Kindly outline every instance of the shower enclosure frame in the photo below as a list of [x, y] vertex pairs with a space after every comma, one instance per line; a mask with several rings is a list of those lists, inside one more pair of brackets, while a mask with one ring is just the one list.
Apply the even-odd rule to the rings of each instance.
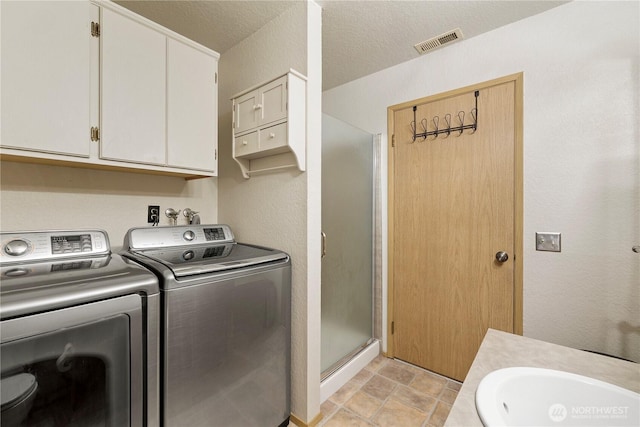
[[[382, 303], [381, 244], [381, 208], [381, 172], [380, 168], [381, 154], [381, 134], [371, 134], [371, 140], [371, 239], [371, 251], [370, 255], [371, 269], [371, 282], [370, 286], [371, 293], [370, 306], [371, 310], [370, 323], [370, 335], [367, 340], [321, 371], [321, 378], [323, 382], [354, 360], [374, 343], [380, 340], [382, 335], [382, 318], [381, 307]], [[379, 353], [379, 346], [376, 346], [374, 357]]]

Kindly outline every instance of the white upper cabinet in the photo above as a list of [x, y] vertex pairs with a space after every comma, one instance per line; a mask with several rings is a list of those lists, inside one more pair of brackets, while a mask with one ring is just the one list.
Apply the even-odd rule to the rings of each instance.
[[217, 80], [218, 54], [110, 1], [2, 1], [0, 2], [2, 62], [1, 84], [0, 159], [44, 162], [55, 164], [80, 163], [87, 167], [148, 171], [191, 177], [215, 176], [217, 172]]
[[133, 20], [107, 9], [102, 9], [100, 36], [101, 40], [101, 113], [100, 158], [164, 165], [166, 161], [165, 145], [166, 135], [166, 36]]
[[179, 41], [168, 38], [167, 43], [167, 119], [168, 123], [167, 162], [169, 166], [191, 168], [215, 172], [217, 167], [217, 59]]
[[0, 147], [86, 157], [90, 156], [90, 53], [91, 48], [89, 11], [90, 5], [88, 1], [70, 1], [66, 2], [50, 1], [0, 1], [1, 59], [1, 100]]

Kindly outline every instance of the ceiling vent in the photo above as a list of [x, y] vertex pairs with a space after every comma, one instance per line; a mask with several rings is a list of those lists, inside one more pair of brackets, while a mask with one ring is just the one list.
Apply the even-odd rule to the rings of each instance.
[[464, 37], [461, 30], [458, 27], [457, 29], [444, 33], [440, 35], [419, 43], [414, 46], [419, 54], [424, 54], [439, 48], [447, 44], [463, 39]]

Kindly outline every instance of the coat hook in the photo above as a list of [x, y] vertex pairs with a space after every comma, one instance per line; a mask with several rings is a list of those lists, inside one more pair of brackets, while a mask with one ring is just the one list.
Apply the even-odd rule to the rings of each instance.
[[445, 113], [444, 119], [447, 125], [446, 136], [447, 138], [450, 134], [451, 130], [451, 114], [447, 113], [446, 115]]
[[434, 116], [434, 117], [432, 120], [434, 124], [435, 130], [435, 134], [434, 132], [435, 137], [434, 140], [438, 138], [439, 132], [439, 116]]
[[461, 136], [464, 130], [464, 124], [465, 112], [463, 111], [459, 111], [457, 115], [459, 120], [461, 124], [460, 129], [459, 127], [459, 132], [458, 136]]
[[423, 127], [424, 131], [423, 135], [422, 133], [423, 141], [427, 139], [428, 128], [428, 124], [427, 120], [423, 118], [421, 121], [421, 126]]
[[473, 124], [472, 127], [473, 131], [469, 133], [471, 134], [475, 133], [477, 130], [477, 108], [473, 108], [470, 112], [473, 120]]

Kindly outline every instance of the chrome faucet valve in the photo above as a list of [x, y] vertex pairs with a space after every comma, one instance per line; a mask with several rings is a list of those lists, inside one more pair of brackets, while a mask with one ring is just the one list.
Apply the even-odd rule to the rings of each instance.
[[199, 213], [189, 208], [185, 208], [182, 212], [183, 214], [187, 219], [189, 224], [193, 224], [194, 222], [194, 217]]
[[177, 218], [181, 211], [180, 210], [176, 211], [175, 209], [171, 208], [167, 208], [165, 211], [165, 215], [170, 219], [171, 223], [173, 226], [177, 225]]

